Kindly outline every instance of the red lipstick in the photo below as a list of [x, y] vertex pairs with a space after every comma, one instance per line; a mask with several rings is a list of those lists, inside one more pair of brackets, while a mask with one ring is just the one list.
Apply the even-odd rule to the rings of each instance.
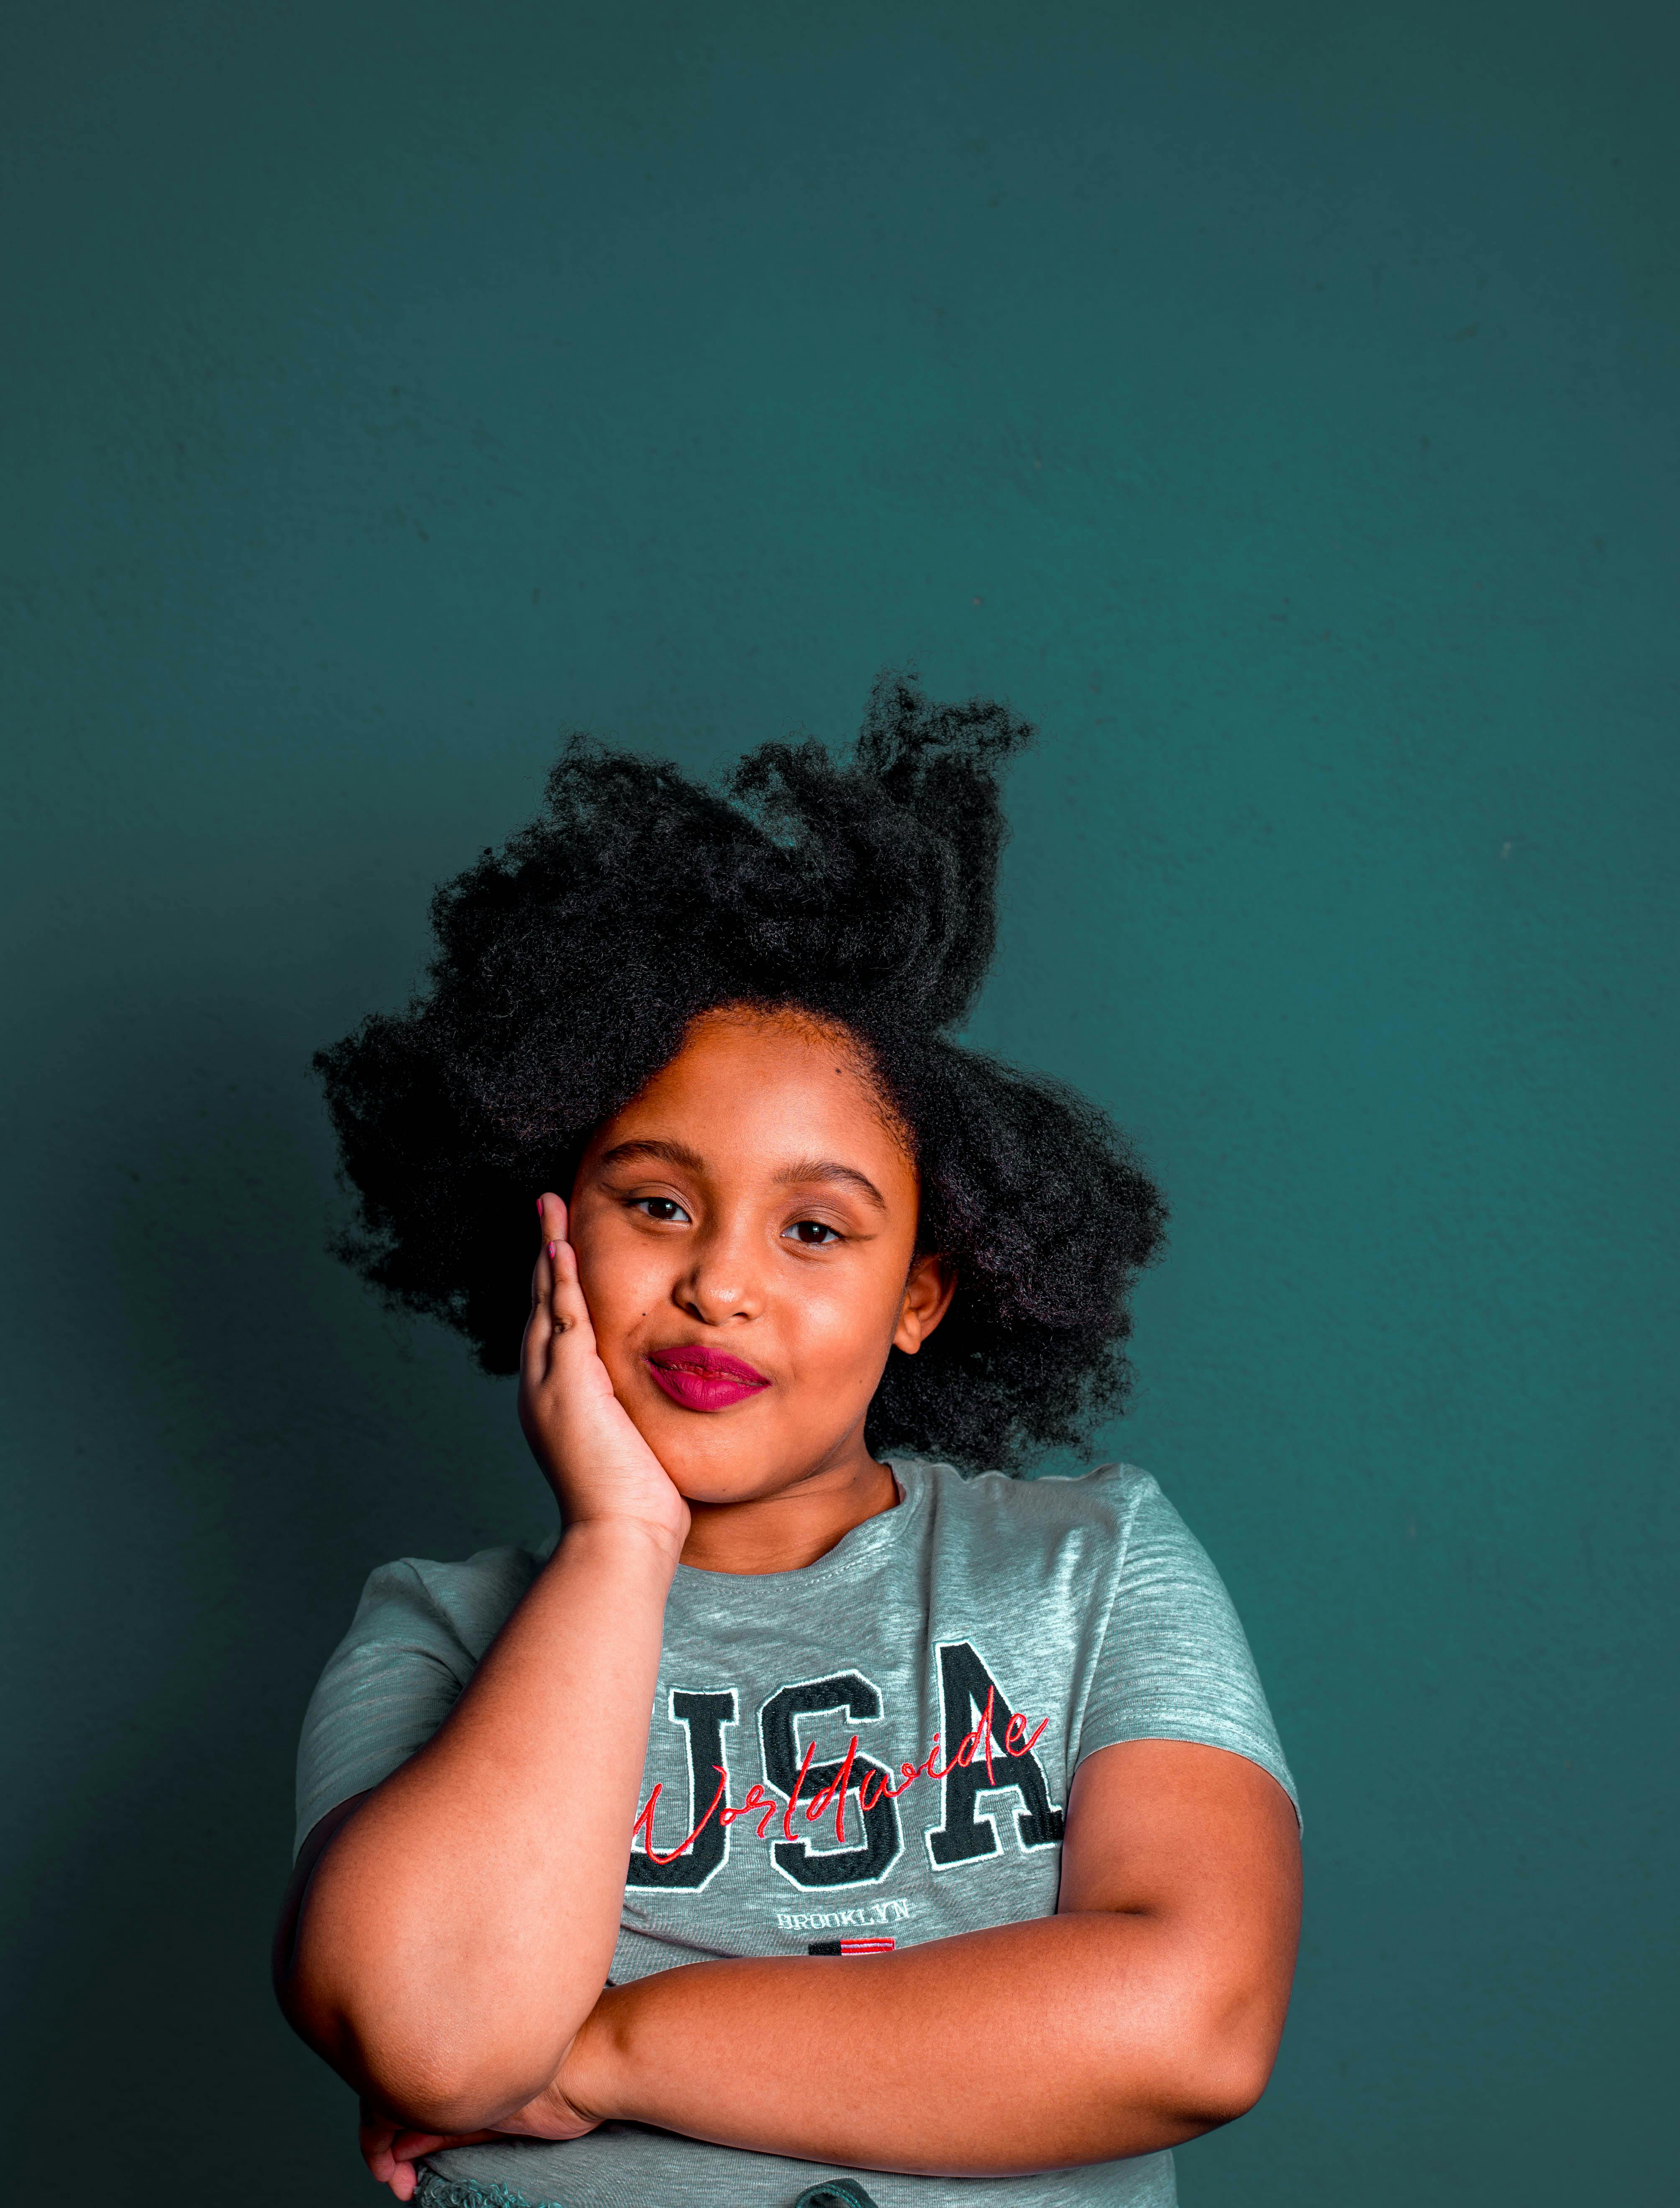
[[686, 1408], [699, 1411], [719, 1411], [758, 1393], [771, 1384], [767, 1378], [743, 1360], [703, 1344], [677, 1344], [650, 1353], [646, 1361], [655, 1382], [669, 1398]]

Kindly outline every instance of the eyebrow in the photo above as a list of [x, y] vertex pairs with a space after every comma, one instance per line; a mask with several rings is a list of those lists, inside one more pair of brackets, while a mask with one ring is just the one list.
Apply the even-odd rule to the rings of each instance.
[[886, 1201], [874, 1184], [858, 1169], [834, 1161], [808, 1160], [794, 1162], [774, 1175], [776, 1185], [785, 1185], [811, 1182], [838, 1182], [855, 1188], [884, 1213], [888, 1209]]
[[603, 1167], [615, 1166], [643, 1158], [669, 1163], [696, 1173], [704, 1172], [704, 1161], [699, 1155], [683, 1144], [658, 1139], [627, 1140], [603, 1153], [598, 1163]]
[[[816, 1182], [837, 1182], [855, 1188], [884, 1213], [889, 1209], [885, 1199], [873, 1183], [860, 1170], [836, 1161], [814, 1159], [798, 1161], [785, 1167], [774, 1176], [774, 1185], [783, 1186]], [[598, 1163], [606, 1168], [644, 1159], [670, 1164], [698, 1174], [705, 1172], [705, 1162], [699, 1154], [682, 1143], [652, 1138], [627, 1140], [603, 1153]]]

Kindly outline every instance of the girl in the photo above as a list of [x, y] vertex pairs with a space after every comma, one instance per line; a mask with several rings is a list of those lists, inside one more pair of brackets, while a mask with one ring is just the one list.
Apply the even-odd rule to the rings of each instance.
[[387, 1293], [459, 1326], [490, 1371], [519, 1371], [521, 1425], [559, 1504], [561, 1530], [546, 1545], [379, 1569], [311, 1701], [300, 1752], [297, 1867], [276, 1949], [280, 1999], [296, 2028], [363, 2097], [363, 2151], [375, 2176], [424, 2208], [783, 2208], [1173, 2202], [1172, 2146], [1249, 2109], [1265, 2085], [1283, 2023], [1297, 1931], [1299, 1851], [1292, 1786], [1240, 1628], [1213, 1568], [1150, 1479], [1124, 1466], [1024, 1483], [1010, 1477], [1030, 1450], [1072, 1443], [1124, 1393], [1126, 1290], [1162, 1234], [1158, 1196], [1094, 1108], [951, 1041], [989, 962], [1001, 825], [996, 771], [1029, 732], [999, 706], [936, 709], [893, 681], [879, 688], [849, 769], [812, 744], [764, 747], [718, 796], [663, 766], [573, 742], [549, 778], [547, 815], [438, 893], [430, 989], [401, 1017], [375, 1016], [320, 1060], [362, 1225], [348, 1252]]

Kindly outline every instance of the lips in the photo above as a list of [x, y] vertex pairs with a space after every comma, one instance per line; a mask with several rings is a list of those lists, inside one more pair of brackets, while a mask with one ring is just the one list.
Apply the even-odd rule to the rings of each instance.
[[767, 1378], [743, 1360], [702, 1344], [678, 1344], [651, 1353], [646, 1360], [654, 1381], [669, 1398], [685, 1408], [699, 1411], [718, 1411], [759, 1393], [771, 1384]]

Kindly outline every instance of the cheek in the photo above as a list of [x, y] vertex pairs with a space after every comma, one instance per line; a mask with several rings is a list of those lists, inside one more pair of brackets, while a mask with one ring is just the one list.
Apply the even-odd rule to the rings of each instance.
[[801, 1291], [788, 1298], [789, 1326], [795, 1352], [802, 1365], [837, 1379], [852, 1371], [873, 1384], [897, 1323], [902, 1300], [902, 1277], [889, 1266], [843, 1275], [838, 1272], [801, 1283]]
[[615, 1218], [579, 1221], [574, 1242], [583, 1291], [603, 1353], [608, 1344], [627, 1334], [652, 1305], [669, 1293], [671, 1269], [661, 1247], [648, 1238], [622, 1230]]

